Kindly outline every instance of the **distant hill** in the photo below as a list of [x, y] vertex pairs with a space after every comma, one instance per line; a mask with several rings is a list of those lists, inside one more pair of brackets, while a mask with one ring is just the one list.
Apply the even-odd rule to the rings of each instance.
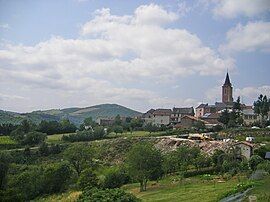
[[59, 109], [55, 109], [40, 111], [34, 111], [30, 113], [19, 113], [0, 110], [0, 124], [5, 123], [16, 123], [14, 124], [20, 123], [23, 119], [27, 119], [32, 121], [38, 123], [42, 120], [54, 120], [58, 121], [65, 118], [69, 119], [71, 121], [77, 125], [81, 124], [86, 117], [92, 117], [94, 120], [100, 117], [114, 117], [119, 114], [120, 116], [131, 117], [137, 116], [141, 114], [140, 112], [136, 111], [120, 105], [114, 104], [100, 104], [102, 105], [97, 105], [89, 107], [83, 108], [71, 108]]

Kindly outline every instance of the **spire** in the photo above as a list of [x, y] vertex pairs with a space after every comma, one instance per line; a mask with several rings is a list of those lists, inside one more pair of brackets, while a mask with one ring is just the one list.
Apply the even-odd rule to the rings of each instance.
[[228, 72], [227, 72], [225, 81], [224, 85], [227, 85], [231, 86], [233, 84], [231, 84]]

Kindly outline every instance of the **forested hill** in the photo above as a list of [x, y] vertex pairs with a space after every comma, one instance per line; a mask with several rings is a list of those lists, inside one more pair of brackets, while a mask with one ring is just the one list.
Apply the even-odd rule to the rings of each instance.
[[23, 119], [27, 119], [32, 121], [36, 123], [40, 122], [42, 120], [54, 120], [58, 121], [65, 118], [69, 119], [72, 122], [77, 125], [81, 123], [84, 119], [91, 116], [94, 120], [100, 117], [114, 117], [119, 114], [121, 116], [129, 117], [133, 117], [142, 114], [139, 112], [131, 109], [120, 105], [114, 104], [100, 104], [102, 105], [97, 105], [89, 107], [83, 108], [72, 108], [58, 109], [54, 109], [42, 111], [34, 111], [30, 113], [19, 113], [0, 110], [0, 124], [5, 123], [20, 123]]

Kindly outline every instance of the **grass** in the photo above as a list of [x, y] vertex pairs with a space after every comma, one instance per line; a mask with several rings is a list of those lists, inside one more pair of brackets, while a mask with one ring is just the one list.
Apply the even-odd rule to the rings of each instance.
[[3, 145], [14, 145], [18, 143], [14, 140], [13, 140], [8, 136], [0, 136], [0, 144]]
[[66, 202], [75, 202], [78, 198], [81, 193], [80, 191], [69, 191], [71, 192], [67, 192], [62, 194], [56, 194], [45, 197], [40, 198], [35, 200], [37, 202], [59, 202], [57, 201]]
[[69, 133], [65, 134], [60, 134], [48, 135], [46, 141], [48, 143], [57, 143], [63, 141], [61, 139], [63, 135], [68, 135]]
[[[237, 178], [233, 178], [227, 181], [219, 182], [217, 177], [214, 181], [205, 181], [198, 177], [185, 178], [182, 182], [178, 180], [177, 176], [171, 176], [163, 179], [157, 183], [152, 181], [148, 183], [147, 187], [147, 191], [139, 192], [139, 185], [140, 184], [136, 183], [125, 185], [122, 188], [128, 192], [132, 193], [143, 201], [148, 202], [157, 202], [155, 201], [164, 202], [177, 202], [181, 201], [196, 202], [211, 202], [217, 201], [219, 197], [230, 190], [236, 186], [239, 182]], [[34, 201], [43, 202], [56, 201], [71, 202], [75, 202], [78, 198], [81, 192], [75, 191], [71, 191], [61, 194], [57, 194], [45, 197], [40, 198]], [[246, 177], [241, 177], [241, 182], [246, 181]], [[263, 188], [266, 189], [266, 187]]]
[[[269, 176], [264, 179], [255, 183], [255, 187], [254, 188], [248, 195], [256, 196], [257, 197], [257, 201], [264, 202], [269, 202], [270, 200], [270, 176]], [[248, 197], [243, 201], [248, 202]]]
[[143, 192], [139, 192], [139, 184], [135, 184], [127, 185], [124, 188], [128, 191], [134, 194], [143, 201], [151, 202], [152, 201], [166, 202], [168, 201], [172, 202], [185, 201], [193, 202], [202, 201], [217, 201], [219, 197], [234, 187], [239, 183], [235, 178], [225, 182], [216, 182], [212, 181], [208, 182], [202, 180], [197, 177], [190, 178], [186, 178], [183, 182], [175, 182], [172, 180], [176, 177], [171, 177], [163, 180], [158, 183], [149, 182], [147, 191]]

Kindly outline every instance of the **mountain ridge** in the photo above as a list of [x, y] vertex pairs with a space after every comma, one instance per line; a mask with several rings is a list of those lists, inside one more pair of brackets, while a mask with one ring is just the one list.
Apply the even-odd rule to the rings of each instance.
[[23, 119], [27, 119], [33, 121], [34, 123], [38, 123], [43, 120], [52, 121], [59, 121], [63, 119], [68, 119], [72, 122], [77, 125], [81, 124], [86, 117], [91, 117], [95, 120], [102, 117], [114, 117], [119, 114], [121, 116], [128, 116], [132, 117], [137, 116], [141, 114], [141, 112], [131, 109], [121, 105], [115, 104], [111, 104], [105, 103], [107, 104], [100, 104], [87, 107], [74, 107], [59, 109], [37, 110], [31, 112], [25, 113], [21, 113], [9, 111], [0, 110], [0, 124], [5, 123], [11, 123], [16, 124], [20, 123]]

